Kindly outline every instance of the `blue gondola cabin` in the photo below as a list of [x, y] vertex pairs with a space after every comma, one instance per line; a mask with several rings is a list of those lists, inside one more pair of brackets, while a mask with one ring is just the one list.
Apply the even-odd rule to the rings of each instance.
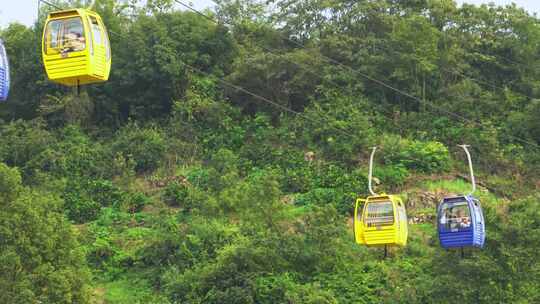
[[0, 101], [6, 101], [8, 97], [10, 85], [10, 81], [9, 64], [6, 51], [2, 40], [0, 38]]
[[470, 195], [460, 196], [444, 198], [438, 208], [438, 225], [439, 239], [442, 247], [447, 249], [452, 248], [474, 247], [483, 248], [485, 239], [485, 226], [484, 219], [480, 203], [476, 198]]

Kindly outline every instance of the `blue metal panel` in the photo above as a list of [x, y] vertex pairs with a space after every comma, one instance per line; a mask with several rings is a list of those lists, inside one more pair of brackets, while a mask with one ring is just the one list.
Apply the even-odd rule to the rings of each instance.
[[[478, 200], [471, 196], [457, 196], [443, 199], [438, 209], [437, 225], [440, 243], [443, 248], [475, 247], [483, 248], [485, 238], [485, 225], [482, 210]], [[466, 203], [469, 209], [469, 214], [471, 221], [470, 227], [464, 228], [450, 229], [442, 224], [443, 212], [443, 206], [450, 204], [458, 204], [461, 203]]]
[[441, 232], [439, 235], [441, 245], [445, 248], [468, 247], [473, 245], [473, 230], [468, 231], [460, 232]]
[[0, 38], [0, 101], [6, 101], [9, 93], [10, 81], [9, 64], [6, 51], [2, 40]]
[[474, 235], [473, 246], [482, 248], [484, 246], [485, 240], [485, 222], [483, 214], [482, 209], [479, 202], [476, 198], [472, 197], [470, 199], [472, 208], [473, 208], [475, 216]]

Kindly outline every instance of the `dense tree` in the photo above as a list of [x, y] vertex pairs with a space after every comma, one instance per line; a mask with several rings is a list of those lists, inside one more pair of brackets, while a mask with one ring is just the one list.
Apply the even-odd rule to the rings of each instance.
[[65, 219], [62, 212], [62, 203], [55, 194], [43, 193], [24, 187], [21, 182], [21, 177], [17, 169], [11, 168], [0, 162], [0, 259], [2, 271], [0, 277], [0, 284], [2, 291], [0, 298], [3, 303], [30, 303], [34, 302], [49, 303], [88, 303], [88, 275], [84, 261], [84, 256], [77, 241], [73, 229]]

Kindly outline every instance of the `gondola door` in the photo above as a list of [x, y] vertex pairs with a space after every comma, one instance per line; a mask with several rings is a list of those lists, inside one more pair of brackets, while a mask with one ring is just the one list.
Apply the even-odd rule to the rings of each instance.
[[99, 16], [95, 14], [88, 13], [87, 17], [87, 21], [89, 25], [92, 41], [90, 48], [90, 53], [92, 64], [92, 74], [98, 78], [108, 78], [109, 73], [108, 68], [111, 59], [111, 55], [109, 41], [105, 27]]

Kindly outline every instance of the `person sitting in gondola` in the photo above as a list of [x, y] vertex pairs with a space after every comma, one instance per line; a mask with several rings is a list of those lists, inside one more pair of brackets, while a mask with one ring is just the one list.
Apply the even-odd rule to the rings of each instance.
[[452, 230], [459, 229], [460, 225], [459, 226], [460, 216], [459, 210], [457, 213], [456, 210], [453, 210], [453, 212], [450, 219], [450, 229]]
[[66, 52], [81, 51], [85, 49], [85, 40], [81, 33], [75, 32], [69, 32], [71, 33], [65, 35], [64, 40], [64, 46], [63, 50], [64, 54]]
[[462, 228], [466, 228], [470, 227], [471, 223], [470, 217], [468, 216], [463, 216], [465, 217], [461, 217], [460, 225]]
[[446, 229], [452, 230], [460, 228], [459, 227], [459, 211], [454, 208], [451, 208], [447, 209], [445, 217], [446, 217]]
[[442, 226], [443, 224], [446, 229], [450, 229], [451, 221], [451, 211], [448, 209], [446, 209], [442, 216], [440, 220], [440, 223]]
[[459, 226], [459, 228], [466, 228], [470, 227], [471, 221], [470, 222], [470, 218], [467, 214], [466, 216], [465, 213], [462, 209], [459, 209], [457, 214], [457, 218]]

